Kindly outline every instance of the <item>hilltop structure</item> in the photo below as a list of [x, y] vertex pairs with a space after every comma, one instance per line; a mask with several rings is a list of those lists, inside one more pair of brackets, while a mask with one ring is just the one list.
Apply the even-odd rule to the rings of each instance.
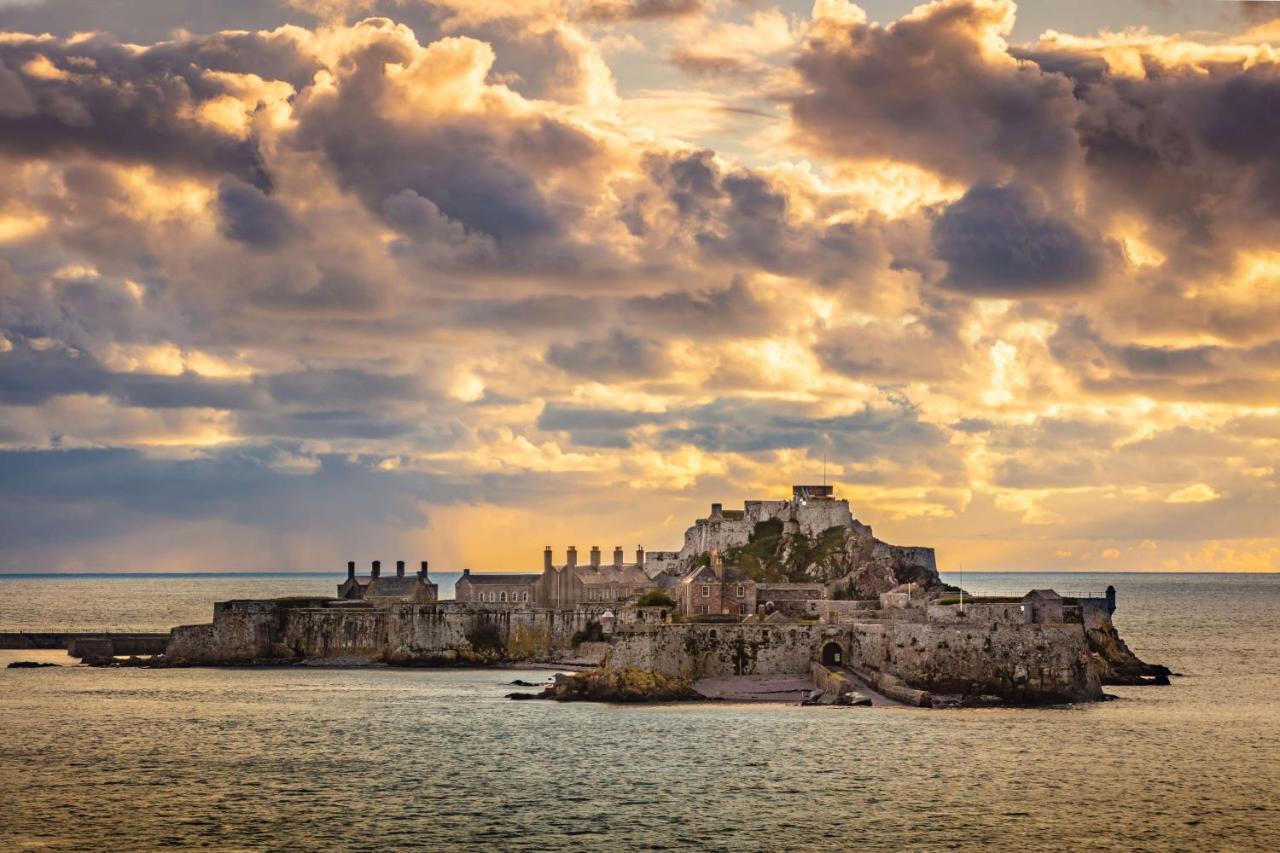
[[1145, 683], [1166, 678], [1169, 670], [1141, 662], [1124, 644], [1112, 623], [1116, 594], [1067, 594], [1041, 589], [1013, 599], [962, 599], [938, 577], [933, 549], [896, 547], [876, 539], [829, 487], [795, 486], [789, 500], [746, 502], [742, 510], [726, 510], [719, 503], [687, 530], [680, 551], [664, 553], [652, 564], [642, 548], [629, 563], [619, 547], [605, 564], [597, 546], [581, 566], [574, 547], [558, 565], [547, 547], [541, 573], [485, 574], [463, 571], [454, 601], [440, 601], [424, 560], [418, 575], [406, 578], [401, 560], [394, 577], [382, 577], [376, 561], [368, 577], [357, 577], [351, 562], [337, 598], [223, 602], [215, 605], [213, 624], [174, 628], [164, 656], [171, 663], [283, 662], [334, 658], [408, 665], [472, 665], [517, 661], [595, 661], [600, 667], [588, 675], [560, 680], [552, 698], [666, 699], [692, 696], [700, 678], [751, 675], [811, 675], [817, 692], [833, 701], [848, 699], [858, 685], [896, 701], [923, 706], [1000, 702], [1029, 704], [1099, 700], [1103, 683]]

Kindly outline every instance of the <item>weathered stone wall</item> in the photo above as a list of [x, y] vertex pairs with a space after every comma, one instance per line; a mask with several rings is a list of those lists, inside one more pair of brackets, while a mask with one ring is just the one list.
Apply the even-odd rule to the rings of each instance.
[[268, 601], [264, 602], [229, 602], [216, 605], [213, 625], [175, 627], [170, 637], [165, 657], [191, 663], [212, 663], [352, 657], [385, 660], [398, 663], [426, 662], [460, 655], [513, 660], [546, 659], [571, 648], [574, 636], [600, 615], [589, 607], [571, 611], [493, 608], [450, 602], [373, 607], [296, 607]]
[[679, 624], [659, 627], [637, 626], [616, 632], [604, 665], [607, 669], [636, 669], [689, 678], [746, 674], [808, 674], [812, 655], [814, 630], [806, 626]]
[[966, 624], [975, 626], [1001, 624], [1022, 624], [1027, 621], [1021, 605], [1017, 603], [983, 604], [970, 604], [966, 603], [962, 610], [959, 605], [930, 605], [927, 610], [928, 622], [942, 624]]
[[950, 625], [891, 621], [855, 624], [844, 631], [851, 666], [874, 681], [880, 672], [898, 677], [910, 687], [935, 693], [970, 696], [993, 695], [1012, 702], [1036, 703], [1098, 700], [1103, 698], [1097, 669], [1092, 663], [1082, 626], [1067, 624], [1022, 624]]

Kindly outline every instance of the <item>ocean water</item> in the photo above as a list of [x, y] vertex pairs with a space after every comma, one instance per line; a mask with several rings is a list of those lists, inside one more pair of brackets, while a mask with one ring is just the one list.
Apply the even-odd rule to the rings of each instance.
[[[169, 846], [228, 850], [559, 849], [871, 850], [1274, 850], [1280, 848], [1280, 575], [978, 575], [966, 573], [963, 585], [974, 592], [1046, 587], [1085, 592], [1114, 583], [1119, 593], [1118, 627], [1137, 653], [1185, 674], [1167, 688], [1113, 688], [1114, 702], [1037, 710], [840, 709], [710, 704], [631, 707], [504, 700], [512, 679], [543, 680], [546, 670], [263, 669], [105, 670], [76, 667], [0, 671], [0, 710], [6, 723], [0, 751], [0, 849], [151, 850]], [[150, 589], [151, 580], [0, 580], [5, 626], [25, 624], [24, 608], [64, 620], [63, 628], [99, 628], [104, 596]], [[190, 600], [176, 587], [193, 583], [212, 598], [248, 597], [253, 584], [288, 586], [287, 594], [322, 592], [335, 578], [177, 579], [164, 595], [176, 603]], [[194, 618], [134, 600], [128, 627], [147, 628]], [[3, 660], [36, 657], [32, 652], [6, 652]], [[75, 615], [81, 601], [90, 602], [82, 625]]]

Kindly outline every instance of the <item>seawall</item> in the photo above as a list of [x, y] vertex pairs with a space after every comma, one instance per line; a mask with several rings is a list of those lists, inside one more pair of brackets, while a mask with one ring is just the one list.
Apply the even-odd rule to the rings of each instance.
[[195, 664], [283, 662], [332, 658], [361, 659], [401, 664], [438, 664], [511, 660], [547, 660], [570, 650], [597, 614], [587, 609], [569, 611], [491, 609], [455, 602], [395, 605], [380, 607], [302, 601], [234, 601], [217, 603], [212, 624], [173, 628], [164, 654], [168, 662]]

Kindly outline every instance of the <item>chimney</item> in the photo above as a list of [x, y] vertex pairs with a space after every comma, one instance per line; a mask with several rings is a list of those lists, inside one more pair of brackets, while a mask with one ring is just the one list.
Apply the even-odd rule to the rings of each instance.
[[462, 572], [463, 577], [464, 576], [469, 576], [471, 572], [472, 571], [468, 568], [464, 568]]
[[723, 516], [722, 509], [722, 503], [711, 503], [711, 512], [710, 514], [712, 518], [719, 517]]
[[544, 571], [550, 571], [553, 567], [553, 555], [551, 545], [546, 545], [544, 551]]
[[396, 569], [397, 577], [404, 577], [405, 573], [405, 560], [398, 560], [396, 564]]
[[615, 546], [613, 557], [614, 566], [620, 568], [623, 564], [624, 556], [624, 552], [621, 546]]
[[577, 564], [577, 552], [575, 546], [569, 546], [567, 553], [567, 566], [570, 568], [575, 568]]
[[645, 561], [645, 552], [643, 546], [637, 546], [636, 555], [636, 564], [640, 569], [644, 569]]
[[371, 577], [376, 580], [380, 575], [380, 561], [374, 560], [371, 565]]
[[426, 580], [428, 576], [428, 561], [424, 560], [420, 564], [420, 569], [419, 573], [423, 580]]
[[597, 546], [592, 546], [590, 553], [591, 566], [595, 569], [599, 569], [601, 562], [601, 549]]

